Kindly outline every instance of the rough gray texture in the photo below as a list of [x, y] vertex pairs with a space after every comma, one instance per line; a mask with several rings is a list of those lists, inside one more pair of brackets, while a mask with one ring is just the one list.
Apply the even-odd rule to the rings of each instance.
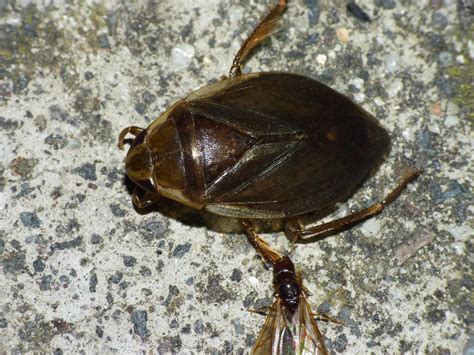
[[[226, 74], [235, 52], [258, 18], [269, 7], [270, 1], [229, 2], [220, 0], [127, 2], [108, 0], [100, 3], [67, 1], [43, 8], [25, 1], [15, 3], [0, 1], [0, 263], [0, 353], [42, 351], [49, 353], [127, 353], [148, 350], [161, 353], [248, 352], [265, 319], [246, 310], [272, 302], [271, 275], [240, 233], [220, 233], [205, 227], [202, 218], [188, 209], [176, 214], [177, 205], [164, 202], [149, 215], [138, 215], [131, 205], [130, 186], [124, 182], [123, 153], [115, 147], [119, 130], [130, 125], [145, 126], [176, 99]], [[474, 53], [472, 15], [466, 1], [375, 1], [358, 2], [373, 21], [365, 24], [347, 13], [344, 1], [291, 0], [279, 33], [258, 49], [243, 71], [290, 71], [313, 77], [352, 97], [377, 117], [390, 133], [394, 143], [386, 162], [337, 215], [369, 205], [388, 192], [407, 166], [423, 166], [425, 173], [379, 217], [349, 231], [313, 244], [298, 246], [293, 258], [304, 275], [315, 309], [343, 320], [344, 326], [319, 322], [329, 348], [338, 353], [458, 353], [473, 347], [472, 256], [473, 57]], [[288, 240], [277, 234], [264, 236], [276, 247], [288, 250]]]

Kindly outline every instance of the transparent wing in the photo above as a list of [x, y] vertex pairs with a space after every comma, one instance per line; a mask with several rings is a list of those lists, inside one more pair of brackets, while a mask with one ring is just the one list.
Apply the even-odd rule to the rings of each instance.
[[285, 327], [285, 321], [280, 300], [278, 298], [270, 308], [264, 324], [262, 329], [251, 352], [252, 355], [260, 355], [279, 354], [278, 349], [281, 335], [282, 331]]
[[298, 322], [295, 325], [295, 329], [298, 333], [295, 337], [298, 342], [296, 346], [297, 354], [318, 354], [325, 355], [329, 353], [325, 345], [323, 336], [320, 332], [309, 304], [304, 294], [300, 298], [300, 302], [293, 318], [293, 323]]

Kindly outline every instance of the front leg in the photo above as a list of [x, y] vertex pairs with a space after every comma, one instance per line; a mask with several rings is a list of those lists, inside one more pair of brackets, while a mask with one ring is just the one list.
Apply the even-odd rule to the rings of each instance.
[[140, 210], [148, 207], [155, 203], [159, 198], [160, 200], [160, 195], [148, 191], [144, 191], [142, 190], [137, 186], [136, 186], [133, 192], [132, 197], [132, 201], [135, 207]]
[[120, 134], [119, 133], [118, 144], [119, 149], [123, 150], [124, 148], [124, 144], [126, 135], [129, 133], [135, 136], [135, 137], [141, 133], [144, 129], [136, 126], [131, 126], [122, 130]]

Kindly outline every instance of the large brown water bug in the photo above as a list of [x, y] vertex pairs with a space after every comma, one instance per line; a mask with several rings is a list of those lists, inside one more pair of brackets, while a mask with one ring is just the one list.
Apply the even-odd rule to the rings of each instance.
[[280, 0], [262, 20], [242, 46], [234, 58], [228, 77], [193, 92], [170, 107], [145, 129], [133, 126], [125, 128], [120, 134], [118, 145], [122, 150], [127, 133], [135, 136], [126, 158], [126, 173], [137, 185], [132, 197], [136, 208], [145, 208], [162, 196], [197, 209], [204, 209], [214, 214], [242, 219], [247, 234], [253, 233], [252, 219], [285, 219], [292, 240], [300, 240], [335, 232], [381, 212], [386, 204], [395, 199], [408, 183], [418, 176], [418, 171], [407, 174], [395, 189], [382, 201], [361, 211], [331, 222], [305, 229], [297, 221], [296, 216], [309, 212], [323, 210], [349, 197], [368, 175], [376, 168], [388, 151], [390, 143], [389, 135], [373, 116], [343, 95], [321, 83], [303, 76], [287, 73], [241, 73], [241, 65], [253, 48], [273, 33], [286, 7], [286, 1]]

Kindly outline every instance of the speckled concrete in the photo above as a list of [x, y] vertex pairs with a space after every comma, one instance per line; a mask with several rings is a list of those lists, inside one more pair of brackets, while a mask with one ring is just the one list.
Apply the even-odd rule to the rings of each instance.
[[[139, 215], [131, 205], [130, 186], [124, 181], [123, 153], [115, 147], [119, 130], [130, 125], [145, 126], [176, 99], [226, 74], [239, 44], [272, 2], [247, 0], [238, 3], [219, 0], [127, 2], [119, 1], [54, 1], [55, 6], [0, 0], [0, 263], [0, 354], [39, 351], [50, 353], [136, 353], [144, 350], [161, 353], [247, 353], [265, 319], [246, 310], [272, 302], [271, 275], [240, 233], [222, 233], [207, 227], [200, 215], [165, 201], [149, 214]], [[367, 206], [388, 192], [408, 165], [423, 167], [426, 173], [379, 217], [349, 231], [313, 244], [298, 246], [294, 258], [312, 293], [310, 301], [318, 310], [344, 320], [345, 326], [320, 322], [328, 347], [336, 353], [423, 353], [456, 354], [473, 350], [472, 206], [473, 142], [473, 14], [468, 1], [401, 1], [381, 0], [358, 2], [373, 20], [368, 24], [348, 14], [343, 1], [291, 0], [280, 32], [259, 49], [245, 67], [245, 71], [290, 71], [313, 77], [349, 95], [377, 117], [392, 135], [392, 152], [380, 169], [336, 215]], [[265, 235], [268, 240], [283, 251], [288, 249], [288, 241], [279, 233]]]

